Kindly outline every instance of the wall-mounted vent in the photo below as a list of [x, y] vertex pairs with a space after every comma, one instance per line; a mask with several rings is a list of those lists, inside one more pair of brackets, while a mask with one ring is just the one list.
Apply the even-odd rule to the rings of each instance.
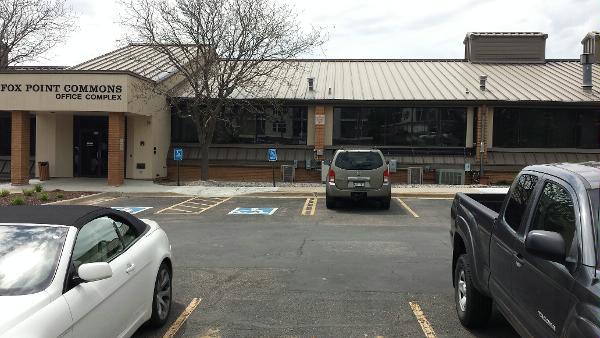
[[463, 185], [465, 182], [465, 174], [464, 170], [440, 169], [436, 170], [437, 176], [437, 180], [438, 184], [453, 185]]
[[421, 167], [409, 167], [408, 170], [408, 184], [422, 184], [423, 182], [423, 168]]
[[472, 63], [545, 63], [545, 54], [547, 34], [536, 32], [473, 32], [467, 34], [464, 40], [465, 48], [465, 58]]
[[586, 36], [582, 41], [583, 49], [583, 54], [587, 54], [591, 55], [591, 63], [600, 63], [600, 32], [589, 32]]

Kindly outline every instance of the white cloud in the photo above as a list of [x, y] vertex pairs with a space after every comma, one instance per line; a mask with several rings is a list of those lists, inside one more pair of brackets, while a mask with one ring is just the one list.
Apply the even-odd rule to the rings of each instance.
[[[322, 50], [312, 56], [334, 58], [462, 58], [464, 53], [463, 39], [467, 31], [541, 31], [549, 34], [547, 53], [547, 58], [578, 58], [582, 48], [580, 42], [587, 32], [600, 29], [593, 13], [600, 13], [600, 3], [596, 0], [414, 0], [305, 0], [294, 2], [303, 23], [324, 27], [328, 32], [329, 40]], [[55, 49], [52, 56], [40, 63], [56, 65], [73, 65], [102, 54], [120, 46], [117, 40], [123, 35], [117, 22], [119, 8], [116, 0], [73, 0], [72, 5], [80, 14], [80, 29], [69, 38], [64, 46]]]

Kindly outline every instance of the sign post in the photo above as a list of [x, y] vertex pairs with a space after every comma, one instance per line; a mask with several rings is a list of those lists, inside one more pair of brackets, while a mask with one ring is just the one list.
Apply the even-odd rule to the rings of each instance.
[[275, 181], [275, 163], [277, 160], [277, 149], [273, 148], [269, 148], [271, 149], [268, 149], [268, 159], [272, 164], [272, 171], [273, 187], [275, 187], [276, 186]]
[[180, 163], [183, 159], [183, 149], [181, 148], [174, 148], [174, 161], [176, 161], [177, 165], [177, 186], [180, 186]]

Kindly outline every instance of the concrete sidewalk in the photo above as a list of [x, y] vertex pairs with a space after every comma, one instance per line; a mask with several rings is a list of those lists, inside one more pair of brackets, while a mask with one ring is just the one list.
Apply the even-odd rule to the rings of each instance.
[[[57, 190], [95, 192], [110, 192], [128, 194], [174, 194], [205, 197], [228, 197], [246, 195], [264, 196], [283, 195], [313, 196], [324, 195], [324, 185], [305, 186], [307, 185], [275, 187], [243, 186], [243, 182], [238, 186], [231, 182], [229, 186], [196, 185], [188, 186], [171, 186], [158, 184], [151, 181], [131, 180], [125, 180], [125, 185], [118, 187], [111, 187], [107, 185], [106, 179], [74, 178], [60, 178], [42, 182], [38, 180], [30, 180], [30, 186], [13, 186], [9, 183], [0, 183], [0, 190], [4, 189], [14, 192], [19, 192], [40, 183], [48, 191]], [[433, 185], [413, 186], [405, 186], [399, 185], [392, 188], [393, 196], [414, 196], [445, 197], [452, 196], [458, 192], [506, 192], [507, 188], [502, 187], [452, 186], [437, 186]]]

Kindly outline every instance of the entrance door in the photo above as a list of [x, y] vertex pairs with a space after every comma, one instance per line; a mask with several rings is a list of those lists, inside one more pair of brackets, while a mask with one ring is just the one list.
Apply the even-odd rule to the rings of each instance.
[[108, 169], [108, 119], [105, 117], [76, 117], [74, 122], [75, 126], [74, 137], [74, 143], [75, 147], [74, 152], [74, 174], [80, 177], [106, 177]]

